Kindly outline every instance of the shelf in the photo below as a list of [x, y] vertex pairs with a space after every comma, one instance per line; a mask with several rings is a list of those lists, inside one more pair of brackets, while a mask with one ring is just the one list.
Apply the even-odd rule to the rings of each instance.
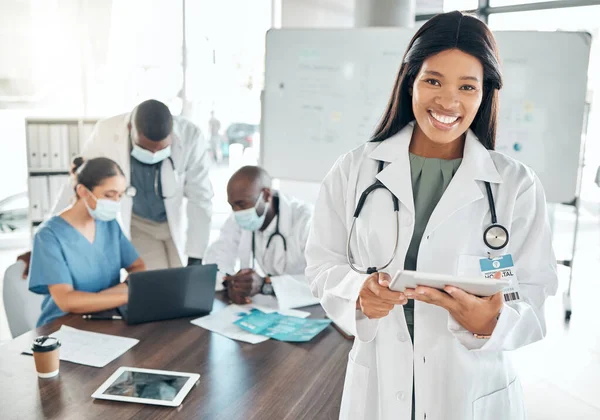
[[73, 124], [75, 125], [81, 122], [84, 124], [94, 124], [102, 118], [98, 117], [88, 117], [72, 118], [50, 117], [27, 117], [25, 121], [29, 124]]
[[68, 175], [71, 173], [67, 170], [47, 169], [30, 169], [29, 171], [29, 175], [32, 176], [43, 176], [62, 175]]

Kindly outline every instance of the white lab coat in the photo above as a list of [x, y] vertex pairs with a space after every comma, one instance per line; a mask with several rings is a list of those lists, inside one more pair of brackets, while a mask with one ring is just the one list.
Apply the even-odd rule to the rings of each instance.
[[[397, 306], [381, 320], [369, 320], [355, 306], [360, 288], [367, 277], [351, 270], [346, 261], [346, 240], [359, 195], [378, 178], [401, 202], [399, 214], [400, 230], [398, 254], [386, 271], [392, 275], [402, 267], [412, 236], [415, 221], [408, 149], [414, 122], [394, 136], [380, 143], [367, 143], [341, 157], [323, 181], [307, 246], [307, 274], [313, 291], [330, 317], [357, 337], [349, 356], [340, 419], [410, 419], [414, 367], [416, 419], [442, 420], [520, 420], [525, 418], [522, 391], [517, 375], [505, 353], [541, 339], [545, 336], [544, 301], [557, 290], [556, 261], [553, 251], [543, 189], [536, 175], [524, 165], [500, 153], [486, 150], [472, 132], [468, 132], [462, 163], [431, 216], [420, 244], [417, 265], [419, 271], [451, 274], [480, 275], [479, 259], [487, 256], [488, 249], [483, 242], [483, 231], [492, 222], [483, 180], [492, 183], [498, 219], [510, 232], [508, 248], [491, 256], [512, 253], [523, 302], [505, 304], [491, 339], [478, 339], [459, 325], [444, 308], [415, 301], [415, 341], [413, 350], [402, 306]], [[351, 246], [355, 262], [362, 267], [383, 265], [390, 256], [396, 239], [396, 222], [390, 193], [382, 188], [370, 195], [358, 219]], [[382, 172], [377, 175], [377, 160], [388, 162]]]
[[[279, 193], [279, 229], [282, 235], [286, 238], [287, 252], [283, 249], [283, 242], [280, 237], [274, 237], [268, 249], [266, 247], [268, 239], [275, 231], [277, 218], [274, 218], [264, 231], [255, 233], [255, 248], [257, 271], [275, 276], [286, 274], [293, 275], [303, 275], [306, 267], [305, 250], [313, 212], [312, 206], [301, 201]], [[252, 232], [242, 229], [237, 223], [232, 213], [221, 229], [219, 238], [209, 246], [203, 260], [205, 264], [217, 264], [222, 275], [235, 273], [236, 261], [240, 261], [240, 268], [252, 268]]]
[[[182, 264], [186, 263], [186, 256], [197, 258], [201, 258], [206, 250], [210, 233], [210, 225], [212, 214], [212, 202], [213, 192], [209, 176], [210, 158], [206, 151], [207, 144], [199, 128], [183, 117], [173, 116], [172, 153], [173, 167], [167, 159], [162, 162], [161, 179], [164, 191], [174, 191], [173, 195], [164, 199], [168, 222], [172, 238], [177, 248]], [[131, 175], [129, 134], [127, 127], [131, 114], [123, 114], [97, 122], [91, 136], [87, 141], [82, 152], [83, 158], [107, 157], [118, 163], [123, 170], [129, 184]], [[120, 223], [126, 235], [130, 237], [131, 220], [133, 200], [125, 195], [122, 200]], [[74, 194], [69, 182], [69, 188], [64, 188], [55, 206], [53, 214], [67, 207]]]

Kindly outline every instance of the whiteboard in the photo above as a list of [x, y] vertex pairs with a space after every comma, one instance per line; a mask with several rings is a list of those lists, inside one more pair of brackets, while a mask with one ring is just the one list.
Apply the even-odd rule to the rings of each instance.
[[[266, 39], [266, 72], [262, 106], [261, 163], [273, 177], [296, 181], [320, 182], [338, 157], [368, 141], [387, 104], [404, 51], [415, 30], [395, 28], [361, 28], [357, 29], [289, 29], [269, 30]], [[496, 149], [521, 161], [533, 168], [542, 181], [549, 202], [557, 203], [568, 202], [575, 198], [578, 183], [587, 83], [587, 74], [591, 36], [581, 32], [495, 32], [501, 56], [505, 83], [500, 95], [499, 122]]]

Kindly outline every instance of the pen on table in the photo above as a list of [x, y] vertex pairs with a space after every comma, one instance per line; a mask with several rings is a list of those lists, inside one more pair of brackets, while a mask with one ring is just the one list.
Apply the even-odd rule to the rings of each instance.
[[93, 315], [89, 314], [91, 315], [82, 315], [83, 320], [84, 319], [97, 320], [122, 320], [122, 316], [116, 315], [109, 316]]

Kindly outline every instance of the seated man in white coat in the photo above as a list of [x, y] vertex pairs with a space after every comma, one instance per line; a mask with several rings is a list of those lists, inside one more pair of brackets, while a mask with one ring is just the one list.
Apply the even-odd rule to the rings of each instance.
[[[203, 260], [205, 264], [218, 264], [220, 275], [218, 279], [222, 277], [229, 297], [234, 303], [243, 304], [250, 302], [250, 297], [258, 293], [273, 294], [270, 277], [282, 275], [303, 275], [306, 265], [304, 253], [313, 211], [312, 206], [273, 190], [271, 186], [271, 178], [264, 169], [254, 166], [245, 166], [232, 175], [227, 187], [228, 201], [234, 211], [222, 227], [218, 240], [209, 246]], [[233, 275], [238, 259], [241, 269]]]
[[[128, 193], [122, 200], [120, 221], [124, 232], [128, 236], [150, 270], [178, 267], [187, 264], [200, 264], [209, 241], [213, 192], [209, 176], [210, 159], [207, 144], [199, 128], [188, 120], [179, 116], [172, 116], [167, 106], [157, 100], [148, 100], [139, 104], [132, 112], [98, 121], [81, 154], [86, 158], [105, 157], [115, 160], [124, 171], [130, 186]], [[64, 187], [53, 212], [67, 207], [73, 196], [73, 189], [70, 185]], [[30, 252], [18, 257], [27, 263], [27, 273]]]

